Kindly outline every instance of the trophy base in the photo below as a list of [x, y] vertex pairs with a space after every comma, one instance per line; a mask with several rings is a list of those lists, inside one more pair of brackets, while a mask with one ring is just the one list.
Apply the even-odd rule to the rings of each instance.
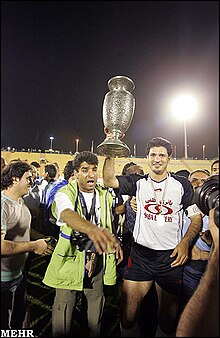
[[129, 157], [130, 153], [130, 149], [129, 148], [126, 144], [119, 140], [115, 140], [107, 139], [108, 140], [104, 140], [101, 144], [100, 143], [97, 147], [98, 154], [102, 156], [117, 157]]

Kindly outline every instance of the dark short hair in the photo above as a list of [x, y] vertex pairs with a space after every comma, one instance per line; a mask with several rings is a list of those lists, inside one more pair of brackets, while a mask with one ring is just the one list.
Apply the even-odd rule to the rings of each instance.
[[74, 164], [73, 160], [69, 160], [66, 164], [63, 171], [64, 177], [64, 179], [69, 180], [69, 179], [72, 175], [74, 171], [75, 167], [74, 169]]
[[210, 175], [210, 171], [208, 169], [204, 168], [203, 170], [209, 175]]
[[217, 159], [213, 161], [211, 165], [211, 171], [212, 169], [214, 165], [214, 164], [219, 163], [219, 159]]
[[33, 160], [30, 164], [37, 168], [40, 168], [41, 166], [38, 162], [34, 161]]
[[6, 161], [2, 156], [1, 158], [1, 170], [5, 167], [7, 163]]
[[156, 137], [152, 139], [148, 142], [145, 152], [145, 153], [147, 157], [149, 153], [151, 148], [156, 147], [162, 147], [166, 148], [169, 157], [170, 156], [172, 155], [173, 148], [171, 143], [167, 140], [161, 137]]
[[140, 165], [134, 165], [130, 166], [127, 170], [127, 175], [133, 174], [137, 174], [144, 175], [144, 171], [141, 167]]
[[7, 189], [8, 188], [13, 185], [13, 178], [16, 177], [20, 179], [21, 179], [25, 172], [30, 171], [32, 171], [32, 169], [31, 165], [24, 161], [19, 160], [17, 161], [13, 161], [6, 165], [2, 171], [1, 176], [1, 190]]
[[128, 162], [130, 163], [126, 163], [123, 168], [122, 171], [122, 175], [127, 175], [127, 169], [131, 166], [136, 165], [136, 163], [132, 162]]
[[51, 163], [56, 166], [55, 167], [59, 170], [59, 168], [60, 168], [58, 163], [56, 162]]
[[53, 164], [49, 164], [45, 165], [45, 170], [44, 168], [45, 173], [47, 172], [49, 176], [49, 178], [54, 179], [57, 173], [57, 167]]
[[76, 154], [74, 159], [73, 162], [74, 169], [78, 171], [81, 165], [81, 163], [86, 162], [89, 164], [98, 165], [98, 157], [93, 153], [89, 151], [83, 151], [81, 152]]
[[191, 172], [186, 169], [182, 169], [177, 171], [174, 173], [178, 176], [182, 176], [188, 179], [190, 174], [190, 173]]

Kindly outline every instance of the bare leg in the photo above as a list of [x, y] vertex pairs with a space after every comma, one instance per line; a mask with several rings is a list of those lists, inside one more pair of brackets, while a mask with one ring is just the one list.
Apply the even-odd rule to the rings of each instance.
[[[150, 289], [153, 282], [152, 281], [140, 282], [132, 281], [128, 280], [124, 280], [123, 285], [120, 305], [121, 307], [121, 315], [122, 337], [123, 335], [123, 329], [128, 330], [129, 330], [134, 326], [136, 325], [137, 316], [140, 305], [142, 300], [147, 293]], [[124, 336], [128, 336], [129, 335], [124, 335]]]
[[179, 296], [177, 295], [173, 295], [169, 293], [164, 290], [157, 284], [156, 283], [157, 295], [158, 293], [159, 309], [159, 325], [163, 332], [169, 336], [171, 336], [175, 334], [176, 326], [178, 321], [179, 305]]

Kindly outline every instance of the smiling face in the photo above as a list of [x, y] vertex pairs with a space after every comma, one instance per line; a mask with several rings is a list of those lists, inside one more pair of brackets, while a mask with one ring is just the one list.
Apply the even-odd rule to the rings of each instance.
[[79, 188], [80, 191], [85, 192], [93, 192], [95, 188], [97, 182], [98, 176], [98, 166], [95, 164], [88, 164], [86, 161], [82, 162], [77, 172], [75, 169], [75, 177], [77, 180]]
[[151, 170], [152, 174], [161, 176], [162, 175], [167, 173], [167, 167], [170, 160], [170, 158], [168, 155], [167, 149], [166, 148], [161, 146], [161, 147], [151, 147], [148, 156], [148, 164]]

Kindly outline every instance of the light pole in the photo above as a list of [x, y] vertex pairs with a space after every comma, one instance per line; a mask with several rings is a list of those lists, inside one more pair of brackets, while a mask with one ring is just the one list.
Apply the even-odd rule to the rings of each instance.
[[79, 149], [79, 139], [76, 139], [76, 153], [78, 153]]
[[198, 108], [197, 107], [197, 103], [195, 99], [190, 95], [181, 95], [174, 100], [172, 104], [172, 110], [176, 117], [182, 120], [183, 120], [184, 128], [184, 155], [185, 159], [188, 159], [188, 155], [187, 130], [187, 126], [186, 121], [192, 117], [196, 112]]
[[204, 161], [205, 159], [205, 147], [207, 146], [203, 145], [202, 148], [202, 157]]
[[50, 151], [53, 151], [52, 144], [54, 139], [55, 138], [51, 136], [49, 139], [50, 139]]
[[174, 145], [174, 159], [176, 159], [177, 158], [176, 145]]
[[133, 156], [136, 157], [136, 144], [134, 144], [133, 149]]
[[187, 141], [187, 136], [186, 123], [186, 119], [183, 120], [184, 126], [184, 156], [186, 160], [188, 158], [188, 154], [187, 147], [188, 146]]
[[91, 151], [93, 154], [94, 150], [94, 141], [92, 139], [91, 147]]

